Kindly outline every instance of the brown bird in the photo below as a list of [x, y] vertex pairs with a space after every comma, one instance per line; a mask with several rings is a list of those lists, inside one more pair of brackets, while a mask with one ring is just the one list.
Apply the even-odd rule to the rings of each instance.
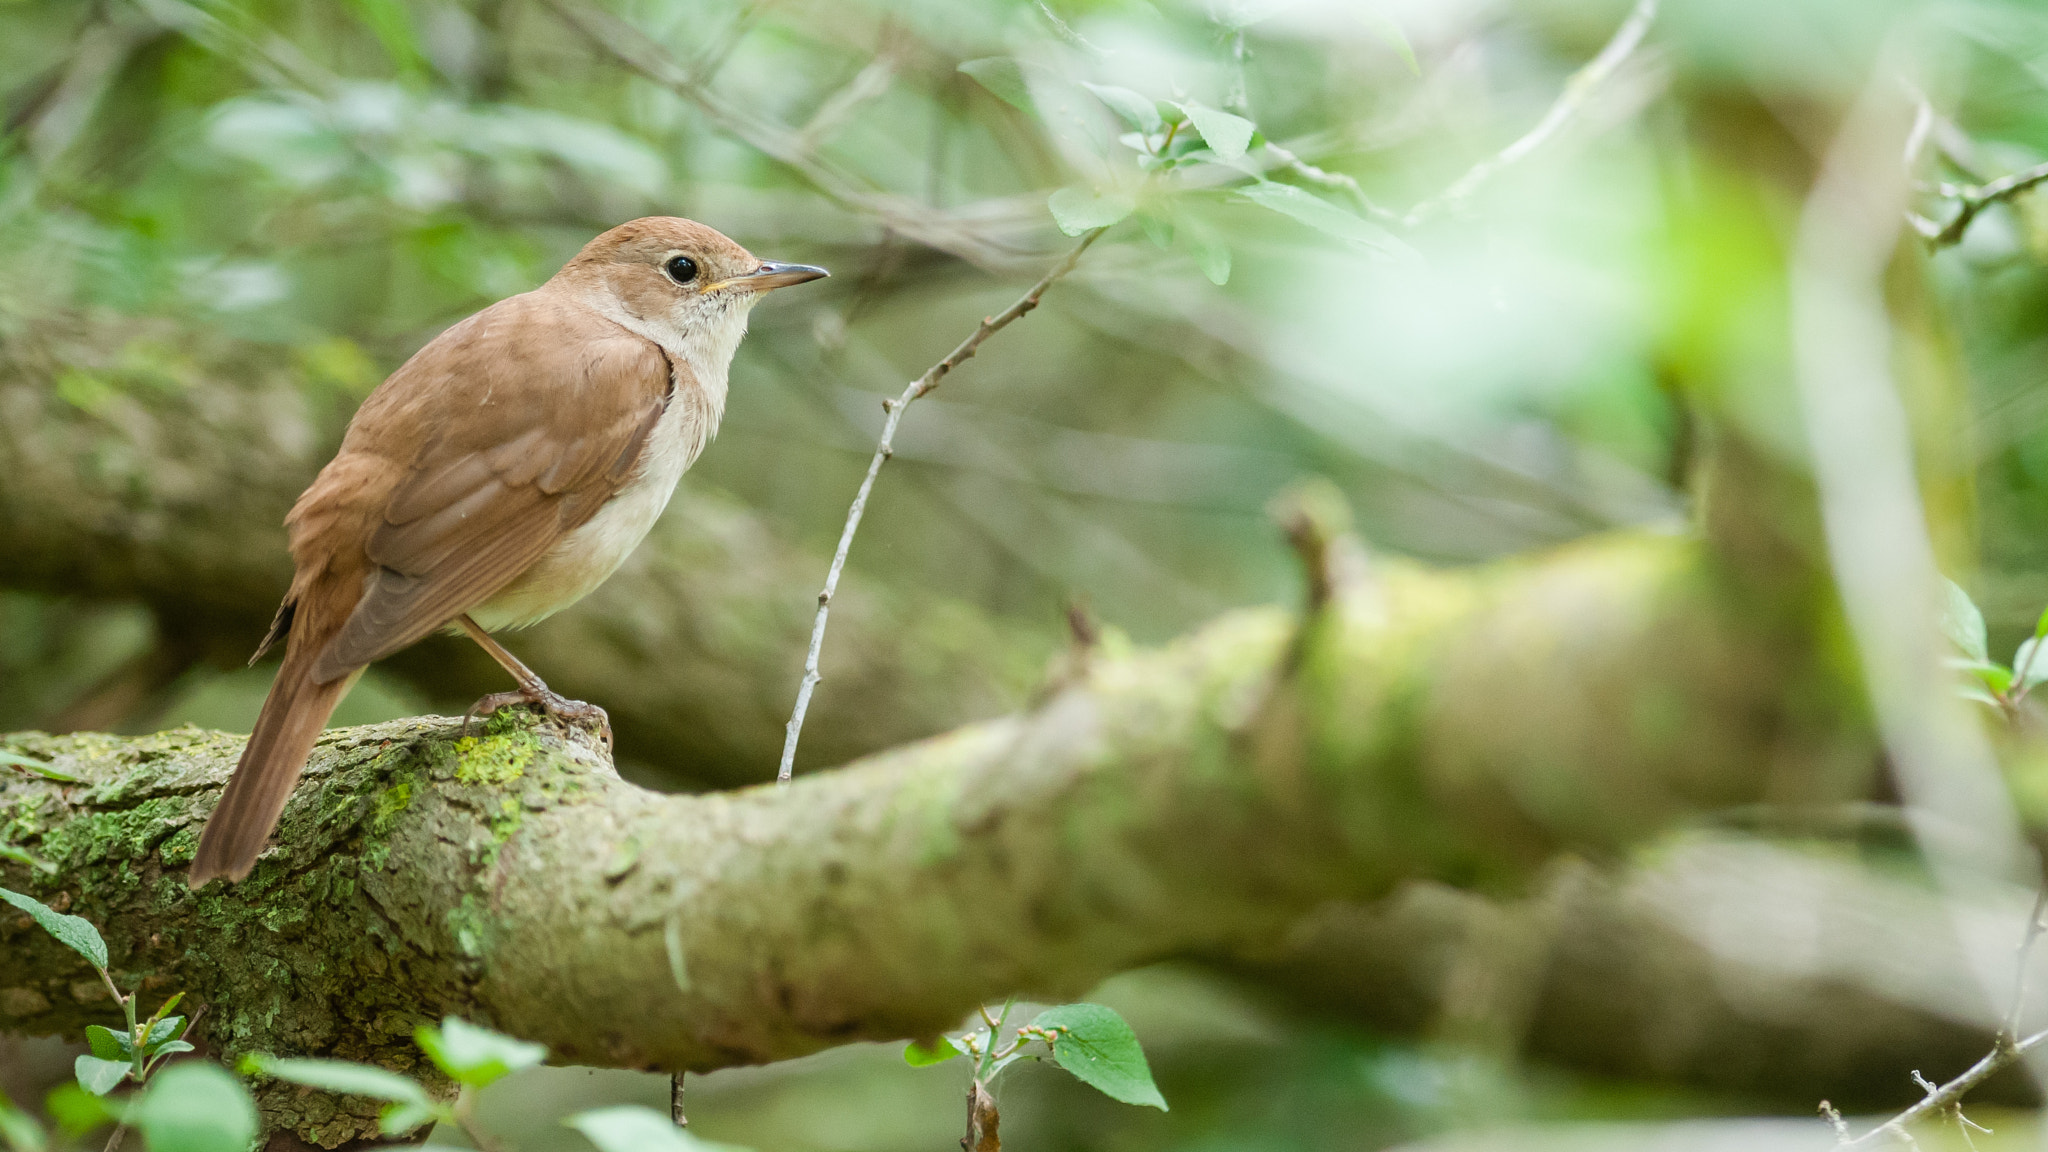
[[762, 261], [710, 227], [679, 218], [651, 216], [605, 231], [540, 288], [495, 304], [442, 332], [372, 392], [352, 419], [342, 446], [286, 517], [296, 574], [257, 657], [283, 638], [286, 654], [233, 776], [204, 830], [187, 880], [195, 889], [215, 877], [244, 878], [265, 846], [322, 728], [365, 666], [443, 628], [461, 628], [517, 680], [517, 690], [484, 697], [471, 715], [526, 701], [564, 718], [595, 720], [610, 740], [602, 709], [557, 695], [488, 633], [538, 622], [583, 597], [609, 576], [649, 531], [684, 473], [716, 431], [725, 404], [729, 366], [752, 308], [766, 290], [827, 276], [822, 268]]

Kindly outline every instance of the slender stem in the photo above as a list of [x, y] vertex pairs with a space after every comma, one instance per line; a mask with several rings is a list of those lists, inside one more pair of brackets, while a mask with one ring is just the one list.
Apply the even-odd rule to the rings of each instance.
[[823, 586], [808, 647], [803, 677], [789, 722], [778, 771], [778, 781], [785, 784], [791, 780], [802, 727], [814, 691], [821, 679], [820, 660], [832, 601], [878, 474], [893, 452], [893, 439], [904, 412], [913, 401], [935, 389], [950, 371], [975, 355], [983, 341], [1037, 307], [1042, 296], [1052, 285], [1072, 271], [1084, 253], [1107, 230], [1099, 228], [1086, 233], [1062, 259], [1004, 312], [984, 319], [960, 345], [906, 387], [900, 395], [883, 403], [887, 414], [878, 445], [852, 503]]
[[1991, 205], [2010, 199], [2048, 181], [2048, 162], [1981, 185], [1970, 187], [1941, 186], [1937, 191], [1959, 201], [1958, 213], [1944, 225], [1937, 226], [1924, 217], [1909, 214], [1909, 218], [1931, 247], [1940, 248], [1958, 243], [1978, 214]]
[[1573, 74], [1542, 119], [1529, 131], [1495, 155], [1480, 162], [1442, 192], [1414, 206], [1403, 220], [1411, 228], [1446, 208], [1455, 207], [1501, 171], [1526, 158], [1553, 137], [1587, 103], [1592, 93], [1613, 75], [1643, 41], [1656, 15], [1659, 0], [1638, 0], [1628, 16], [1595, 58]]
[[2048, 1040], [2048, 1031], [2042, 1031], [2015, 1042], [2002, 1036], [1991, 1052], [1954, 1079], [1940, 1086], [1920, 1101], [1861, 1137], [1842, 1143], [1840, 1147], [1850, 1149], [1876, 1147], [1880, 1137], [1910, 1139], [1907, 1130], [1909, 1126], [1931, 1115], [1956, 1106], [1967, 1093], [1987, 1079], [2015, 1063], [2027, 1053]]
[[459, 1089], [452, 1113], [457, 1125], [469, 1138], [474, 1147], [481, 1152], [499, 1152], [500, 1145], [477, 1126], [474, 1115], [475, 1105], [475, 1090], [467, 1084]]
[[2017, 950], [2014, 985], [2009, 1009], [2000, 1032], [2001, 1039], [2008, 1043], [2016, 1040], [2025, 1002], [2029, 956], [2047, 926], [2043, 922], [2044, 913], [2048, 913], [2048, 885], [2044, 885], [2038, 892], [2022, 941]]
[[672, 1122], [678, 1127], [688, 1127], [688, 1122], [684, 1111], [685, 1097], [685, 1072], [677, 1071], [671, 1076], [670, 1113]]
[[103, 1149], [103, 1152], [117, 1152], [128, 1130], [128, 1125], [124, 1122], [116, 1125]]
[[[1007, 999], [1000, 1015], [990, 1023], [989, 1042], [978, 1063], [974, 1079], [979, 1083], [985, 1083], [996, 1054], [996, 1048], [1000, 1041], [1000, 1034], [1014, 1006], [1015, 1000], [1014, 995]], [[984, 1019], [989, 1019], [984, 1005], [982, 1012]]]

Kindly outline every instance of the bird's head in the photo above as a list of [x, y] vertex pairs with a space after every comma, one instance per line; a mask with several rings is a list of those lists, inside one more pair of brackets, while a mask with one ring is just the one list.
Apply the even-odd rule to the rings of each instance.
[[733, 343], [744, 330], [746, 314], [767, 291], [828, 276], [825, 269], [808, 265], [764, 261], [713, 228], [679, 217], [645, 217], [614, 227], [590, 241], [557, 275], [556, 281], [607, 314], [617, 312], [648, 327], [671, 330], [681, 339], [718, 339], [729, 334]]

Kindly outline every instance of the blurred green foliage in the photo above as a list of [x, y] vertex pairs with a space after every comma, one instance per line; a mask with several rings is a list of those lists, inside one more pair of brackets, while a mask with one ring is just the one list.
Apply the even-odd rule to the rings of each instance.
[[[1374, 547], [1452, 562], [1513, 553], [1615, 526], [1680, 524], [1700, 411], [1726, 421], [1784, 463], [1803, 454], [1787, 372], [1787, 238], [1833, 115], [1876, 78], [1915, 85], [1943, 115], [1919, 167], [1926, 178], [1978, 182], [2048, 159], [2048, 9], [2028, 0], [1728, 0], [1667, 5], [1647, 42], [1542, 149], [1412, 230], [1399, 219], [1535, 124], [1626, 15], [1626, 3], [1565, 0], [618, 0], [604, 10], [688, 83], [668, 86], [633, 71], [544, 0], [6, 0], [0, 11], [0, 341], [71, 310], [158, 317], [256, 342], [296, 368], [308, 397], [341, 413], [440, 328], [493, 300], [537, 285], [596, 231], [642, 213], [677, 213], [710, 222], [766, 256], [827, 264], [835, 279], [756, 313], [721, 437], [685, 485], [731, 491], [788, 538], [827, 552], [890, 396], [1057, 257], [1068, 232], [1111, 223], [1079, 272], [908, 418], [853, 559], [855, 576], [1046, 623], [1073, 597], [1141, 639], [1171, 635], [1225, 605], [1301, 595], [1265, 505], [1303, 475], [1335, 480]], [[1100, 993], [1135, 1021], [1176, 1109], [1169, 1116], [1093, 1103], [1028, 1067], [1016, 1077], [1006, 1130], [1018, 1148], [1368, 1148], [1480, 1121], [1734, 1109], [1636, 1085], [1592, 1087], [1517, 1068], [1510, 1053], [1392, 1044], [1289, 1009], [1245, 1005], [1233, 987], [1150, 973]], [[2048, 200], [2032, 193], [1984, 214], [1956, 248], [1929, 256], [1933, 296], [1919, 311], [1916, 411], [1937, 427], [1925, 468], [1957, 494], [1944, 560], [1984, 605], [1994, 651], [2012, 651], [2048, 594]], [[715, 1080], [701, 1114], [708, 1134], [776, 1149], [945, 1148], [957, 1135], [957, 1092], [866, 1050]], [[162, 630], [144, 609], [0, 589], [0, 729], [52, 724]], [[200, 667], [118, 724], [247, 724], [266, 675]], [[137, 341], [114, 373], [58, 372], [57, 395], [89, 414], [126, 389], [205, 390], [174, 344]], [[416, 690], [371, 677], [339, 722], [418, 710]], [[654, 1082], [608, 1075], [579, 1102], [653, 1095]], [[1227, 1001], [1192, 1023], [1161, 1003]], [[532, 1090], [503, 1104], [510, 1123], [547, 1100]]]

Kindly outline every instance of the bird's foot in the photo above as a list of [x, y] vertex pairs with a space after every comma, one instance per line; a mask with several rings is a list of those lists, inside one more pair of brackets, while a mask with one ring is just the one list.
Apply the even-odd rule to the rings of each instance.
[[543, 684], [483, 696], [464, 715], [462, 734], [468, 735], [472, 721], [489, 716], [501, 708], [517, 705], [535, 706], [543, 715], [572, 724], [587, 724], [593, 727], [609, 752], [613, 745], [613, 736], [608, 716], [604, 709], [594, 704], [565, 697], [549, 689]]

